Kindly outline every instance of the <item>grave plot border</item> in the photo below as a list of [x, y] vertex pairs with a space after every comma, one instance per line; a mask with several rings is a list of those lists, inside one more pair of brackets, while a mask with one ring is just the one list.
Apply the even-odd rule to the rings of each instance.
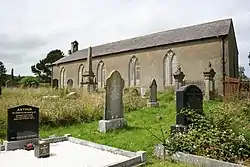
[[[73, 137], [69, 134], [65, 134], [64, 136], [55, 137], [51, 137], [43, 139], [40, 140], [45, 141], [51, 143], [55, 143], [59, 142], [68, 141], [73, 143], [78, 144], [85, 146], [87, 146], [98, 149], [104, 151], [110, 152], [114, 154], [122, 155], [123, 156], [128, 157], [128, 159], [123, 161], [119, 161], [108, 165], [104, 167], [119, 167], [138, 166], [142, 166], [146, 164], [146, 151], [141, 151], [133, 152], [117, 148], [100, 144], [99, 144], [85, 140]], [[6, 150], [4, 145], [0, 147], [2, 151]]]
[[[246, 166], [239, 164], [232, 163], [214, 159], [208, 158], [207, 157], [190, 154], [185, 153], [181, 152], [177, 152], [170, 157], [170, 158], [176, 161], [188, 164], [205, 167], [246, 167]], [[154, 148], [154, 156], [155, 156], [161, 159], [164, 159], [169, 156], [168, 154], [168, 150], [161, 144], [156, 144]]]

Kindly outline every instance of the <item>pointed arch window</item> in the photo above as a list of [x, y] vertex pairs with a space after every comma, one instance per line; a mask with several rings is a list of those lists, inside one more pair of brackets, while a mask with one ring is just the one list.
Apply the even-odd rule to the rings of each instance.
[[166, 86], [170, 86], [174, 84], [174, 79], [173, 75], [176, 70], [177, 70], [178, 62], [177, 57], [173, 51], [171, 50], [169, 50], [165, 56], [164, 59], [163, 69], [164, 77], [164, 85]]
[[85, 69], [83, 64], [82, 63], [79, 67], [78, 72], [78, 83], [79, 87], [80, 87], [83, 80], [83, 76], [84, 72]]
[[65, 87], [66, 71], [64, 67], [61, 69], [60, 78], [60, 87], [63, 88]]
[[128, 74], [129, 86], [133, 87], [134, 86], [139, 86], [140, 84], [140, 65], [139, 61], [137, 57], [133, 56], [130, 60], [129, 62], [129, 66], [128, 70], [129, 68]]
[[178, 65], [177, 56], [174, 54], [172, 57], [171, 63], [172, 69], [172, 86], [174, 83], [174, 75], [173, 75], [177, 70]]
[[105, 84], [105, 78], [106, 80], [105, 71], [105, 65], [103, 61], [101, 61], [98, 63], [97, 70], [97, 77], [96, 77], [98, 85], [98, 88], [104, 88]]

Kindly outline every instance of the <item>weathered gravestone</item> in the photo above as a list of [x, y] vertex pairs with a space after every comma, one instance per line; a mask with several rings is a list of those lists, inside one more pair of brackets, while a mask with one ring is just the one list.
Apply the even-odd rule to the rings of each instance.
[[8, 111], [7, 133], [7, 140], [4, 144], [6, 148], [4, 149], [9, 150], [13, 150], [23, 148], [25, 144], [30, 143], [37, 143], [39, 139], [39, 108], [31, 106], [26, 105], [23, 105], [12, 108], [9, 108]]
[[110, 130], [112, 130], [126, 126], [126, 121], [124, 118], [124, 112], [123, 97], [124, 81], [121, 76], [119, 72], [116, 70], [114, 70], [107, 79], [106, 84], [106, 91], [105, 100], [104, 115], [103, 120], [99, 120], [99, 131], [104, 133]]
[[189, 123], [185, 114], [181, 113], [181, 111], [185, 109], [189, 109], [197, 113], [203, 114], [203, 96], [202, 91], [198, 86], [194, 85], [186, 85], [181, 87], [176, 91], [176, 124], [171, 126], [171, 133], [178, 132], [183, 132], [187, 130], [187, 125], [188, 127]]
[[158, 107], [159, 105], [159, 103], [157, 101], [157, 86], [156, 81], [157, 80], [153, 79], [149, 88], [151, 89], [149, 89], [150, 91], [150, 96], [147, 104], [149, 105], [147, 106], [154, 107]]

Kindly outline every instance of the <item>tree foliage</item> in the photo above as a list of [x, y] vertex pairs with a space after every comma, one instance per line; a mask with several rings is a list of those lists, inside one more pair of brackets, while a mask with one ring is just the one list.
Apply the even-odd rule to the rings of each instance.
[[39, 85], [39, 79], [37, 77], [29, 76], [25, 76], [27, 77], [23, 77], [19, 82], [20, 85], [21, 83], [22, 87], [26, 87], [37, 86]]
[[37, 64], [31, 66], [31, 71], [43, 82], [50, 82], [51, 78], [51, 70], [49, 66], [52, 63], [64, 57], [64, 53], [61, 50], [57, 49], [55, 50], [53, 50], [47, 54], [47, 55], [44, 59], [40, 60], [39, 61]]
[[245, 68], [241, 66], [239, 68], [239, 78], [242, 80], [247, 80], [248, 78], [245, 74]]
[[1, 60], [0, 63], [0, 86], [3, 85], [6, 80], [6, 74], [7, 70], [6, 69], [3, 62]]

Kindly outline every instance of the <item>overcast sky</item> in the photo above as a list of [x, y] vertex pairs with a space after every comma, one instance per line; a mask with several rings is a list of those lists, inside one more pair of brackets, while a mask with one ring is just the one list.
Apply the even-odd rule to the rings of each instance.
[[9, 73], [11, 68], [14, 68], [15, 75], [33, 75], [29, 67], [45, 57], [47, 53], [54, 49], [61, 49], [66, 55], [69, 48], [70, 50], [70, 43], [75, 40], [78, 40], [80, 49], [87, 47], [123, 39], [170, 29], [197, 24], [210, 21], [227, 18], [232, 18], [234, 23], [239, 51], [239, 59], [240, 65], [245, 67], [247, 73], [250, 77], [250, 69], [247, 56], [250, 51], [250, 0], [7, 0], [0, 0], [0, 61], [3, 61]]

